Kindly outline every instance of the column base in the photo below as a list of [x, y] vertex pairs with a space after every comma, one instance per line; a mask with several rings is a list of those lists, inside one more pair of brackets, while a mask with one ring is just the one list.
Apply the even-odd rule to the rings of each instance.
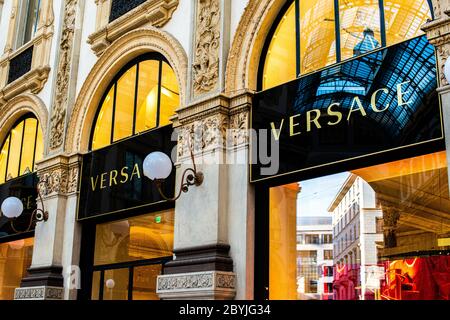
[[60, 287], [40, 286], [35, 287], [31, 287], [17, 288], [15, 290], [14, 300], [64, 300], [64, 288]]
[[174, 274], [158, 276], [157, 281], [157, 293], [161, 299], [166, 300], [229, 300], [233, 299], [236, 293], [235, 286], [235, 274], [231, 272], [211, 271], [204, 272], [199, 272], [179, 274]]

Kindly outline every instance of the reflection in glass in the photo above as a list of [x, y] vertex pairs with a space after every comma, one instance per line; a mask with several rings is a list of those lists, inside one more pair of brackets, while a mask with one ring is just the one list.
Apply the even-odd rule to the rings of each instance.
[[148, 265], [150, 266], [135, 267], [133, 275], [133, 300], [159, 300], [159, 297], [156, 293], [156, 288], [157, 276], [161, 274], [162, 269], [162, 265]]
[[[293, 184], [272, 188], [270, 192], [270, 262], [269, 287], [270, 299], [383, 300], [450, 300], [450, 202], [446, 155], [444, 151], [384, 164]], [[329, 243], [327, 234], [332, 234], [332, 243]]]
[[106, 270], [104, 273], [103, 296], [103, 300], [128, 300], [129, 275], [129, 271], [128, 267], [123, 269], [116, 269]]
[[126, 262], [166, 257], [171, 257], [173, 248], [174, 211], [172, 210], [130, 218], [126, 220], [118, 221], [97, 225], [95, 246], [94, 265], [103, 265]]
[[11, 135], [10, 139], [11, 139], [10, 149], [8, 162], [7, 177], [8, 180], [17, 177], [19, 172], [19, 168], [21, 152], [22, 141], [24, 125], [24, 120], [11, 130]]
[[164, 126], [170, 124], [170, 119], [175, 113], [176, 108], [179, 106], [179, 95], [178, 84], [175, 73], [171, 67], [165, 62], [163, 62], [162, 69], [162, 79], [161, 94], [160, 113], [159, 126]]
[[136, 120], [136, 132], [142, 132], [157, 127], [158, 100], [158, 93], [159, 75], [160, 61], [154, 60], [147, 60], [139, 63], [139, 76]]
[[104, 100], [96, 120], [92, 142], [92, 148], [93, 150], [101, 148], [110, 144], [111, 140], [112, 120], [113, 112], [114, 94], [115, 86], [113, 86], [108, 93]]
[[133, 134], [134, 99], [135, 97], [136, 71], [136, 65], [130, 69], [126, 71], [124, 75], [118, 80], [117, 85], [116, 101], [114, 119], [114, 128], [113, 141], [117, 141]]
[[36, 131], [38, 123], [36, 119], [32, 118], [25, 119], [25, 126], [23, 140], [22, 153], [22, 157], [20, 163], [20, 175], [32, 172], [33, 171], [34, 153], [35, 144], [36, 136]]
[[282, 18], [271, 40], [268, 50], [264, 67], [262, 85], [265, 90], [296, 78], [296, 40], [295, 36], [296, 32], [295, 21], [295, 5], [293, 3]]
[[22, 239], [15, 241], [0, 244], [0, 300], [14, 300], [14, 290], [19, 287], [22, 279], [26, 274], [29, 267], [30, 267], [32, 255], [34, 239], [32, 238], [25, 239]]
[[309, 0], [305, 1], [300, 1], [300, 54], [301, 56], [300, 61], [301, 73], [304, 74], [314, 71], [336, 62], [336, 43], [334, 7], [334, 0]]
[[97, 271], [93, 272], [92, 282], [91, 299], [92, 300], [99, 300], [100, 298], [100, 289], [101, 273], [100, 271]]
[[356, 0], [351, 2], [343, 0], [339, 0], [340, 26], [341, 48], [341, 56], [342, 60], [350, 58], [381, 47], [380, 10], [378, 0]]
[[409, 39], [424, 33], [421, 28], [427, 21], [427, 19], [431, 19], [431, 14], [427, 0], [417, 0], [413, 1], [409, 0], [390, 0], [388, 1], [384, 1], [384, 7], [386, 26], [386, 33], [387, 45], [391, 45], [407, 39]]

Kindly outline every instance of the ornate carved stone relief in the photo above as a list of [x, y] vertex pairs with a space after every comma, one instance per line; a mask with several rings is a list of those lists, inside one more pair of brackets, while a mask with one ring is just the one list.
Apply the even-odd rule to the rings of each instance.
[[217, 88], [219, 80], [219, 65], [220, 43], [221, 28], [220, 23], [221, 19], [220, 4], [220, 0], [199, 0], [197, 8], [197, 16], [195, 36], [195, 42], [193, 66], [193, 88], [194, 96], [198, 96], [202, 94], [210, 92]]
[[69, 96], [69, 88], [71, 65], [73, 46], [73, 40], [75, 31], [76, 9], [78, 0], [68, 0], [65, 5], [64, 16], [64, 21], [60, 45], [58, 70], [57, 74], [55, 96], [52, 108], [51, 115], [49, 148], [52, 150], [59, 148], [63, 144], [64, 138], [64, 133], [68, 100]]
[[64, 288], [56, 287], [40, 286], [42, 287], [38, 287], [16, 288], [15, 293], [14, 300], [63, 300], [64, 296]]
[[80, 171], [79, 160], [77, 156], [70, 158], [60, 156], [58, 157], [48, 159], [38, 164], [38, 170], [37, 174], [39, 179], [38, 186], [39, 191], [44, 198], [52, 195], [67, 195], [77, 192]]

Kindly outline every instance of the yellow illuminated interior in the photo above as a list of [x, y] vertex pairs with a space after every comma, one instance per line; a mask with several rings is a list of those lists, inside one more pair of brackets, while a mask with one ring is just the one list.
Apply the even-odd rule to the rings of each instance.
[[14, 126], [7, 135], [1, 149], [0, 160], [0, 183], [3, 183], [10, 179], [15, 178], [21, 175], [33, 172], [35, 169], [35, 163], [43, 158], [43, 142], [42, 131], [36, 118], [32, 117], [27, 117]]
[[103, 265], [149, 259], [172, 256], [173, 247], [174, 209], [162, 212], [130, 218], [126, 220], [97, 225], [96, 236], [94, 262], [95, 265]]
[[98, 149], [103, 147], [109, 145], [111, 140], [112, 120], [113, 109], [114, 93], [115, 86], [113, 86], [108, 93], [104, 100], [98, 115], [94, 131], [92, 143], [92, 149]]
[[29, 238], [0, 244], [0, 300], [14, 300], [14, 290], [19, 287], [22, 279], [26, 274], [27, 270], [31, 265], [32, 254], [34, 241], [34, 238]]
[[[335, 24], [334, 9], [334, 0], [302, 0], [300, 3], [300, 52], [301, 56], [300, 60], [301, 72], [302, 74], [314, 71], [336, 62]], [[292, 64], [295, 66], [295, 59]], [[293, 32], [295, 33], [295, 28]]]
[[178, 82], [175, 73], [168, 63], [160, 59], [150, 59], [138, 62], [124, 72], [117, 82], [113, 83], [111, 89], [102, 101], [93, 129], [91, 148], [95, 150], [109, 145], [113, 142], [159, 127], [171, 124], [170, 117], [174, 115], [176, 110], [180, 103]]
[[136, 69], [136, 65], [130, 69], [126, 71], [124, 75], [118, 80], [117, 85], [116, 100], [114, 120], [114, 128], [113, 141], [116, 141], [132, 135], [133, 133], [134, 97], [135, 99]]
[[136, 127], [136, 132], [141, 132], [157, 127], [158, 97], [158, 90], [159, 74], [160, 62], [156, 60], [148, 60], [140, 63], [139, 66], [139, 76], [138, 95], [137, 104]]
[[133, 280], [133, 300], [159, 300], [159, 296], [156, 294], [156, 290], [157, 276], [162, 273], [162, 266], [158, 264], [159, 265], [153, 265], [138, 267], [134, 267]]
[[[431, 19], [431, 12], [427, 0], [394, 0], [384, 1], [385, 28], [380, 28], [381, 16], [379, 0], [339, 0], [339, 29], [340, 47], [336, 49], [336, 25], [334, 0], [299, 0], [300, 56], [297, 62], [296, 49], [295, 0], [291, 5], [281, 19], [272, 38], [266, 41], [270, 41], [263, 66], [262, 85], [263, 90], [277, 86], [297, 78], [296, 72], [298, 63], [301, 75], [312, 72], [337, 62], [337, 51], [339, 52], [341, 61], [354, 57], [358, 52], [353, 49], [364, 40], [363, 53], [382, 47], [382, 37], [381, 32], [385, 29], [386, 45], [392, 45], [423, 34], [421, 26]], [[367, 30], [373, 31], [373, 36], [368, 37], [363, 33]]]
[[163, 62], [162, 69], [162, 77], [161, 94], [160, 117], [160, 121], [159, 125], [163, 126], [167, 125], [171, 123], [170, 117], [174, 115], [176, 109], [179, 105], [179, 95], [178, 84], [177, 79], [175, 73], [171, 67], [165, 62]]
[[[354, 56], [354, 48], [363, 41], [366, 40], [369, 50], [374, 50], [381, 47], [380, 9], [378, 0], [356, 0], [352, 1], [340, 0], [339, 3], [341, 47], [341, 56], [342, 60], [348, 59]], [[364, 32], [367, 28], [374, 32], [375, 41], [372, 39], [364, 39]]]
[[427, 18], [431, 20], [431, 14], [427, 0], [393, 0], [393, 1], [384, 1], [386, 28], [387, 45], [391, 45], [414, 37], [424, 33], [420, 28], [427, 22]]
[[295, 5], [293, 3], [284, 15], [273, 36], [268, 49], [263, 74], [263, 88], [268, 89], [296, 78], [296, 63], [295, 14]]

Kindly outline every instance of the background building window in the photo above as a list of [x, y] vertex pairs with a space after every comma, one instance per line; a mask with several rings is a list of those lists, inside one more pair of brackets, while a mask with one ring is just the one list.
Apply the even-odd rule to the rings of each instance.
[[162, 55], [155, 53], [151, 53], [134, 60], [122, 69], [108, 88], [100, 104], [94, 125], [91, 146], [92, 150], [98, 149], [125, 138], [152, 129], [170, 124], [170, 117], [175, 114], [175, 110], [179, 105], [179, 93], [178, 84], [175, 73]]
[[6, 136], [1, 148], [0, 159], [0, 183], [3, 183], [8, 180], [35, 171], [35, 163], [43, 158], [43, 138], [41, 129], [37, 119], [33, 115], [29, 114], [18, 121]]
[[324, 250], [324, 260], [332, 260], [333, 258], [333, 250]]
[[39, 17], [39, 12], [40, 4], [41, 0], [19, 0], [19, 15], [17, 20], [16, 49], [27, 43], [32, 39], [37, 30], [38, 23]]
[[342, 0], [292, 0], [276, 21], [265, 47], [263, 62], [260, 78], [259, 89], [266, 90], [294, 79], [299, 76], [388, 45], [392, 45], [415, 37], [424, 34], [420, 27], [432, 18], [429, 1], [425, 0], [412, 1], [402, 0], [356, 0], [352, 1]]

